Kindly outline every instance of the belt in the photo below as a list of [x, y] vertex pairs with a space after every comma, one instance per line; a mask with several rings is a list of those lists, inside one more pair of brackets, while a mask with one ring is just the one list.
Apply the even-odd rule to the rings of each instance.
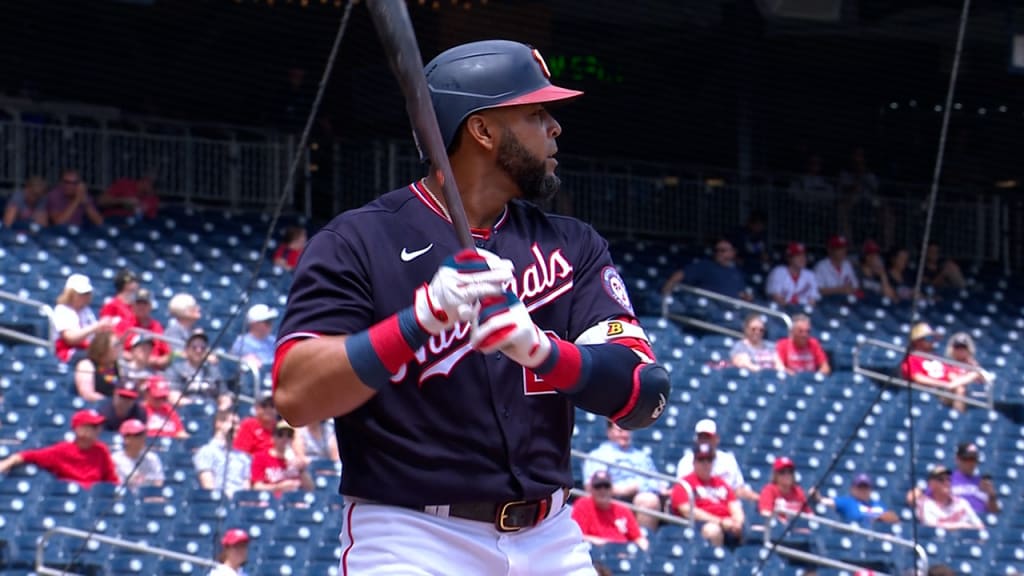
[[[519, 500], [495, 503], [490, 502], [459, 503], [446, 506], [430, 506], [416, 509], [433, 515], [453, 517], [475, 521], [492, 523], [499, 532], [514, 532], [535, 526], [545, 519], [552, 511], [553, 506], [561, 507], [568, 501], [569, 489], [563, 488], [544, 498], [535, 500]], [[561, 498], [556, 497], [560, 492]]]

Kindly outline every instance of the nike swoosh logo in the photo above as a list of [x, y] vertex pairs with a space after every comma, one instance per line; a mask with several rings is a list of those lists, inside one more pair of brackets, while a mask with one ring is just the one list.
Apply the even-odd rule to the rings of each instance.
[[424, 248], [410, 252], [405, 248], [403, 248], [400, 257], [403, 262], [409, 262], [415, 259], [431, 250], [433, 246], [432, 242]]

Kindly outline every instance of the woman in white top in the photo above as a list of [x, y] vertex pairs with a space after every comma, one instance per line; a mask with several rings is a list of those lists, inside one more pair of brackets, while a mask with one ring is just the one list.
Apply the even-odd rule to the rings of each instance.
[[92, 298], [93, 288], [88, 277], [81, 274], [72, 274], [67, 280], [63, 291], [57, 299], [57, 304], [54, 309], [52, 319], [57, 334], [56, 353], [61, 362], [68, 362], [77, 350], [86, 350], [94, 333], [111, 331], [119, 319], [111, 317], [106, 317], [98, 321], [94, 313], [89, 307]]
[[221, 540], [222, 550], [218, 558], [219, 564], [210, 572], [210, 576], [238, 576], [242, 574], [241, 568], [247, 562], [249, 535], [245, 530], [235, 528], [227, 531]]
[[736, 342], [730, 352], [731, 361], [734, 366], [747, 369], [752, 371], [769, 370], [784, 371], [785, 368], [774, 347], [769, 345], [764, 339], [765, 327], [764, 318], [759, 314], [748, 315], [744, 322], [744, 338]]
[[335, 435], [333, 421], [326, 420], [318, 423], [309, 425], [300, 429], [293, 447], [299, 460], [307, 463], [314, 460], [326, 459], [336, 462], [340, 460], [339, 452]]

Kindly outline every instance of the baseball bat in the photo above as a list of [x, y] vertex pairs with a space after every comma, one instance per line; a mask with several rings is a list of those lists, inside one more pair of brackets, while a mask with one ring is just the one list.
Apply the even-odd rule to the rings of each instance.
[[473, 249], [474, 245], [467, 218], [451, 169], [431, 99], [415, 34], [408, 12], [405, 0], [368, 0], [367, 5], [392, 69], [397, 78], [404, 96], [407, 110], [417, 143], [430, 161], [432, 170], [440, 183], [449, 214], [461, 247]]

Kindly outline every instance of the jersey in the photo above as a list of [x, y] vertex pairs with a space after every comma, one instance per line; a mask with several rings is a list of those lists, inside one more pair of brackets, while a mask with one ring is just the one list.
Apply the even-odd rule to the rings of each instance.
[[797, 347], [791, 338], [786, 337], [779, 340], [776, 344], [776, 351], [785, 367], [796, 372], [813, 372], [819, 370], [827, 361], [827, 357], [818, 340], [813, 337], [809, 337], [804, 347]]
[[814, 270], [815, 279], [819, 288], [840, 288], [846, 285], [851, 285], [854, 289], [859, 288], [859, 284], [857, 276], [851, 263], [847, 260], [843, 260], [838, 268], [829, 258], [824, 258], [815, 265]]
[[612, 500], [607, 508], [602, 509], [597, 506], [592, 496], [579, 498], [573, 505], [572, 516], [579, 526], [584, 535], [602, 538], [613, 543], [623, 543], [635, 541], [643, 536], [633, 512], [623, 504]]
[[802, 269], [798, 275], [794, 277], [790, 272], [787, 266], [779, 265], [770, 272], [766, 282], [766, 293], [770, 296], [780, 295], [786, 304], [796, 304], [803, 305], [812, 304], [820, 299], [816, 277], [810, 270]]
[[[334, 421], [344, 469], [340, 491], [345, 495], [394, 505], [417, 507], [455, 503], [545, 498], [561, 487], [572, 486], [570, 447], [575, 409], [570, 400], [500, 353], [482, 355], [469, 346], [469, 324], [461, 323], [429, 340], [392, 379], [392, 383], [356, 410]], [[278, 347], [296, 338], [357, 333], [413, 304], [414, 289], [430, 281], [445, 258], [461, 250], [450, 223], [419, 183], [387, 193], [364, 207], [341, 214], [311, 238], [300, 259], [279, 331]], [[516, 276], [508, 288], [518, 295], [540, 328], [570, 342], [599, 322], [615, 317], [636, 321], [626, 288], [611, 260], [606, 243], [590, 226], [571, 218], [546, 214], [531, 203], [510, 201], [491, 229], [475, 231], [476, 245], [513, 262]]]
[[[694, 492], [695, 499], [694, 506], [698, 509], [720, 518], [727, 518], [731, 516], [730, 505], [737, 500], [735, 494], [729, 485], [719, 476], [711, 476], [706, 482], [701, 480], [695, 473], [691, 473], [680, 480], [689, 484]], [[672, 512], [680, 516], [682, 507], [688, 506], [689, 496], [683, 487], [678, 483], [672, 488], [671, 499]]]

